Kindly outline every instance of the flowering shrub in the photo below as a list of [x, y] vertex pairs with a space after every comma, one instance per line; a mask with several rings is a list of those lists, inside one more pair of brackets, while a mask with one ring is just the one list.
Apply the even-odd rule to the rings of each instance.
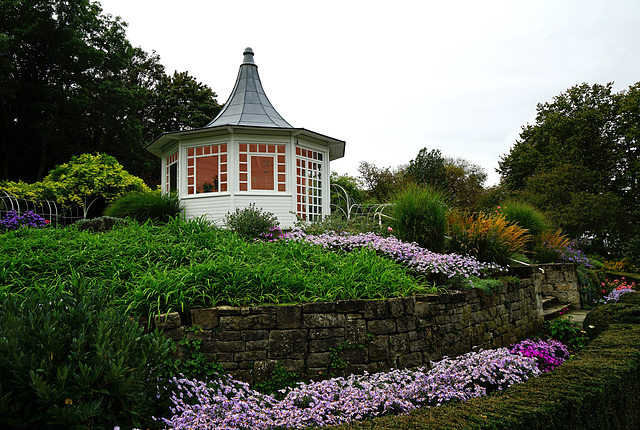
[[586, 255], [578, 248], [578, 241], [571, 241], [562, 234], [560, 230], [547, 230], [535, 238], [539, 243], [535, 248], [539, 262], [559, 262], [574, 263], [589, 268], [593, 267], [593, 265]]
[[636, 290], [637, 286], [633, 280], [630, 284], [625, 277], [620, 277], [622, 278], [617, 278], [612, 280], [608, 279], [601, 283], [602, 290], [602, 294], [607, 294], [617, 289], [631, 289]]
[[27, 227], [39, 228], [46, 227], [51, 222], [31, 211], [27, 211], [20, 215], [14, 210], [10, 210], [0, 221], [0, 229], [6, 231], [15, 230]]
[[623, 277], [619, 279], [609, 280], [602, 283], [602, 294], [604, 295], [603, 302], [606, 303], [616, 302], [619, 301], [621, 295], [625, 294], [625, 293], [637, 291], [637, 286], [634, 282], [628, 283], [626, 279]]
[[273, 242], [278, 240], [282, 238], [283, 234], [279, 226], [273, 226], [275, 227], [271, 227], [266, 231], [260, 233], [258, 238], [254, 239], [257, 241], [262, 241]]
[[618, 302], [620, 298], [623, 294], [631, 292], [635, 292], [637, 290], [630, 288], [617, 288], [609, 293], [608, 295], [604, 297], [603, 302], [606, 303]]
[[551, 371], [560, 365], [570, 357], [568, 348], [563, 344], [556, 340], [525, 340], [512, 346], [509, 350], [512, 353], [527, 357], [531, 357], [537, 359], [538, 368], [543, 372]]
[[349, 251], [359, 248], [370, 248], [409, 267], [420, 274], [440, 276], [448, 278], [478, 276], [487, 271], [501, 271], [505, 269], [500, 266], [492, 263], [484, 263], [471, 256], [463, 256], [456, 254], [440, 254], [429, 251], [414, 243], [406, 243], [394, 237], [384, 237], [375, 233], [345, 234], [338, 234], [334, 232], [328, 232], [317, 235], [308, 235], [299, 229], [295, 229], [283, 235], [284, 240], [303, 241], [321, 246], [326, 249]]
[[173, 417], [169, 419], [163, 418], [164, 424], [173, 429], [249, 429], [301, 428], [342, 424], [361, 419], [394, 413], [406, 413], [420, 406], [437, 406], [451, 400], [463, 401], [475, 397], [483, 396], [495, 390], [502, 390], [541, 374], [536, 357], [513, 354], [506, 348], [474, 351], [456, 358], [445, 357], [430, 370], [422, 368], [415, 370], [394, 370], [383, 373], [356, 375], [309, 383], [301, 383], [296, 387], [280, 391], [284, 394], [283, 400], [277, 400], [274, 396], [262, 394], [249, 388], [248, 384], [228, 378], [217, 380], [208, 385], [199, 381], [173, 378], [176, 389], [171, 399], [174, 405], [172, 409]]

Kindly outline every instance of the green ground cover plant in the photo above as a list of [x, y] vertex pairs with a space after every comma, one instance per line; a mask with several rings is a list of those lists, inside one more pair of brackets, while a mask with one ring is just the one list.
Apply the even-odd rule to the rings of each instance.
[[158, 331], [143, 335], [143, 329], [138, 321], [115, 309], [109, 308], [109, 296], [100, 290], [87, 290], [82, 278], [76, 276], [68, 283], [59, 285], [45, 296], [33, 295], [25, 298], [14, 296], [0, 301], [0, 427], [5, 429], [24, 428], [107, 429], [122, 421], [139, 425], [149, 420], [157, 402], [157, 385], [164, 363], [171, 355], [171, 342]]
[[83, 276], [85, 287], [105, 290], [112, 298], [112, 306], [146, 315], [220, 305], [242, 305], [320, 301], [354, 298], [368, 299], [410, 295], [426, 288], [400, 264], [379, 255], [372, 249], [363, 249], [350, 252], [332, 252], [305, 243], [281, 242], [258, 242], [247, 240], [233, 232], [217, 229], [202, 220], [175, 219], [164, 225], [138, 224], [134, 222], [97, 234], [90, 231], [78, 231], [72, 227], [53, 229], [23, 229], [0, 235], [0, 297], [10, 295], [25, 297], [32, 295], [46, 296], [48, 290], [60, 288], [71, 275]]

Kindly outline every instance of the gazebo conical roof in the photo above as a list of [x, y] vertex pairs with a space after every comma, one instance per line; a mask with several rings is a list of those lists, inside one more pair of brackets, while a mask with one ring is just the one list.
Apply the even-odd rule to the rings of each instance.
[[204, 128], [228, 125], [264, 127], [293, 128], [273, 107], [266, 95], [262, 86], [256, 65], [253, 58], [254, 54], [251, 48], [247, 47], [244, 52], [244, 60], [240, 67], [236, 82], [231, 95], [218, 115]]

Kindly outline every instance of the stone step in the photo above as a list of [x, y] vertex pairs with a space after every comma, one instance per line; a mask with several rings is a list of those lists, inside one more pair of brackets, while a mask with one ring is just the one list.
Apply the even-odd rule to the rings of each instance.
[[553, 296], [544, 296], [543, 295], [542, 300], [543, 309], [546, 309], [558, 306], [560, 303], [557, 297]]
[[557, 304], [550, 307], [544, 309], [544, 320], [547, 321], [552, 320], [559, 317], [564, 314], [570, 311], [572, 307], [570, 304]]

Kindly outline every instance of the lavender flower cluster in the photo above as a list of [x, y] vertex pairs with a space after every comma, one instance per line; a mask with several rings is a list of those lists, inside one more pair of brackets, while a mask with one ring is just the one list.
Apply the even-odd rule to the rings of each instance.
[[512, 346], [509, 350], [511, 353], [534, 358], [537, 360], [538, 368], [543, 372], [551, 371], [560, 365], [570, 357], [570, 354], [567, 347], [557, 340], [526, 340]]
[[459, 276], [467, 278], [471, 276], [481, 276], [483, 271], [502, 271], [506, 269], [494, 263], [484, 263], [471, 256], [463, 256], [456, 254], [441, 254], [430, 251], [421, 247], [415, 243], [406, 243], [392, 236], [386, 237], [374, 233], [346, 234], [340, 234], [333, 232], [326, 232], [319, 235], [308, 235], [299, 229], [295, 229], [283, 235], [284, 240], [304, 241], [312, 244], [319, 245], [327, 249], [337, 249], [348, 251], [360, 248], [369, 248], [389, 257], [424, 275], [442, 275], [448, 278]]
[[559, 260], [564, 262], [571, 263], [575, 263], [583, 266], [587, 268], [591, 268], [594, 266], [589, 259], [584, 253], [575, 246], [577, 246], [575, 242], [571, 242], [566, 248], [562, 248], [560, 249], [552, 247], [546, 244], [557, 253]]
[[623, 287], [622, 288], [618, 287], [610, 292], [608, 295], [603, 298], [603, 300], [605, 304], [607, 303], [618, 302], [620, 298], [623, 294], [631, 292], [635, 292], [636, 290], [630, 287], [627, 288]]
[[[357, 375], [309, 383], [299, 383], [296, 387], [280, 391], [285, 396], [282, 400], [254, 391], [245, 383], [231, 379], [221, 379], [208, 384], [198, 381], [173, 378], [176, 389], [171, 399], [174, 405], [172, 409], [173, 418], [161, 420], [172, 429], [262, 429], [319, 427], [346, 423], [356, 420], [388, 414], [406, 413], [420, 406], [437, 406], [452, 400], [462, 401], [475, 397], [483, 396], [495, 390], [502, 390], [540, 375], [543, 371], [550, 370], [550, 365], [541, 370], [539, 357], [520, 354], [536, 349], [549, 351], [566, 351], [554, 343], [545, 347], [542, 343], [536, 346], [527, 345], [513, 348], [515, 354], [506, 348], [474, 351], [456, 358], [446, 358], [434, 364], [431, 369], [401, 370], [372, 374]], [[569, 356], [557, 355], [553, 362], [555, 367]]]
[[50, 222], [32, 211], [27, 211], [20, 215], [14, 210], [10, 210], [0, 221], [0, 230], [9, 231], [27, 227], [38, 228], [46, 227]]

